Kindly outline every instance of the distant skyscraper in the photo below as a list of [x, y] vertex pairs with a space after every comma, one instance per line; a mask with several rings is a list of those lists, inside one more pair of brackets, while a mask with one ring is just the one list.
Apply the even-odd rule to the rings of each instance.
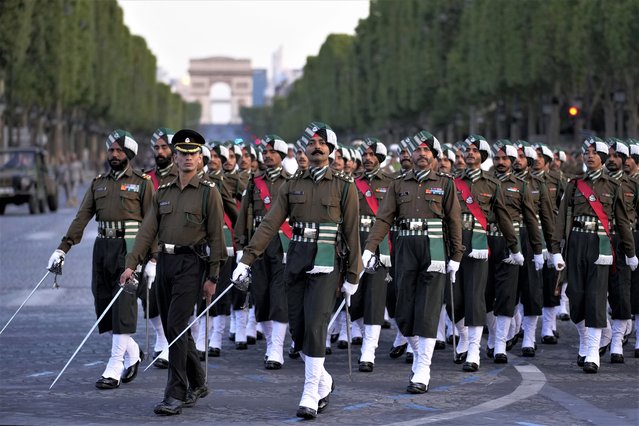
[[267, 69], [253, 69], [253, 106], [261, 106], [265, 105], [266, 101], [266, 93], [268, 81], [267, 80]]

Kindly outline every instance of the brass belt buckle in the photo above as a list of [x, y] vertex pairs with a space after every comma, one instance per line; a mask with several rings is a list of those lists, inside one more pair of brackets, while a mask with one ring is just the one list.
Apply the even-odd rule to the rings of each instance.
[[588, 221], [584, 222], [584, 229], [588, 231], [595, 231], [596, 229], [596, 222], [592, 221]]
[[306, 238], [311, 239], [315, 239], [317, 236], [317, 230], [313, 228], [304, 228], [303, 231], [303, 237]]
[[372, 219], [370, 218], [361, 218], [361, 226], [364, 227], [371, 227], [372, 225]]
[[413, 231], [418, 230], [422, 230], [423, 228], [423, 223], [419, 221], [410, 221], [409, 224], [409, 230]]
[[164, 252], [168, 254], [174, 254], [175, 252], [175, 245], [173, 244], [164, 244], [163, 247]]

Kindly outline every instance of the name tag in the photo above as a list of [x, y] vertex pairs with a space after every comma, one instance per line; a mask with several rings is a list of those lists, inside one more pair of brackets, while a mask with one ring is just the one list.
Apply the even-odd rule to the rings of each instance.
[[132, 192], [139, 192], [139, 185], [137, 184], [122, 184], [120, 188], [121, 191]]
[[160, 201], [159, 206], [165, 206], [170, 205], [170, 201]]
[[505, 189], [510, 192], [518, 193], [520, 192], [518, 188], [514, 187], [509, 187]]
[[290, 195], [304, 195], [304, 191], [292, 191], [291, 190]]
[[106, 185], [105, 187], [99, 187], [95, 189], [95, 192], [102, 192], [107, 190], [107, 189]]

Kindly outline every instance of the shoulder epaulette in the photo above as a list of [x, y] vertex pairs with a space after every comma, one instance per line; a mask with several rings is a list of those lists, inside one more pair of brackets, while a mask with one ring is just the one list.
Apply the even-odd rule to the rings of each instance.
[[347, 182], [354, 182], [354, 178], [351, 176], [349, 176], [342, 172], [334, 172], [334, 176]]
[[168, 182], [158, 187], [158, 190], [163, 189], [165, 189], [169, 187], [173, 183], [175, 182], [173, 181], [169, 182]]
[[515, 175], [516, 174], [511, 174], [512, 177], [517, 181], [526, 183], [526, 179], [523, 178]]
[[154, 168], [151, 168], [147, 170], [142, 170], [144, 174], [145, 173], [147, 174], [155, 170]]
[[151, 176], [142, 171], [134, 170], [133, 169], [133, 173], [138, 176], [146, 180], [150, 180], [151, 178]]
[[291, 179], [295, 178], [299, 178], [303, 175], [305, 170], [299, 169], [291, 177]]
[[501, 184], [501, 181], [495, 177], [488, 174], [482, 174], [483, 177], [488, 180], [492, 182], [497, 184]]
[[208, 186], [212, 188], [215, 187], [215, 183], [208, 180], [203, 180], [205, 179], [201, 180], [200, 179], [200, 183], [202, 183], [204, 185]]
[[452, 179], [454, 179], [454, 176], [452, 174], [444, 172], [437, 172], [438, 177], [439, 176], [446, 177]]
[[103, 174], [99, 174], [93, 179], [96, 180], [97, 180], [103, 177]]

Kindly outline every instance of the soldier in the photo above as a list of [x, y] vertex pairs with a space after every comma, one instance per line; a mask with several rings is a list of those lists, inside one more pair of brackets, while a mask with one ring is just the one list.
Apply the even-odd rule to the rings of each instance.
[[[620, 241], [620, 234], [612, 233], [612, 241], [616, 259], [615, 266], [610, 269], [608, 288], [608, 299], [612, 323], [612, 332], [610, 350], [611, 354], [610, 363], [624, 363], [623, 349], [622, 344], [628, 326], [632, 322], [631, 307], [631, 271], [623, 257], [624, 253]], [[632, 228], [636, 221], [636, 212], [635, 208], [638, 196], [637, 183], [623, 173], [623, 166], [630, 154], [628, 145], [620, 139], [607, 137], [606, 142], [610, 148], [608, 157], [605, 166], [608, 176], [621, 185], [621, 192], [628, 214], [628, 219]]]
[[[639, 268], [631, 272], [631, 311], [635, 318], [635, 349], [634, 354], [635, 358], [639, 358]], [[631, 179], [633, 179], [637, 186], [636, 194], [639, 194], [639, 142], [635, 139], [629, 138], [627, 142], [629, 146], [629, 155], [625, 163], [624, 170]], [[635, 222], [633, 228], [635, 247], [639, 247], [639, 196], [637, 196], [634, 208], [635, 212]]]
[[[567, 265], [568, 286], [567, 291], [570, 302], [570, 317], [577, 327], [580, 339], [578, 358], [578, 363], [586, 373], [597, 373], [600, 363], [599, 346], [602, 330], [607, 324], [606, 301], [610, 265], [613, 265], [613, 251], [610, 234], [613, 229], [617, 232], [627, 265], [632, 271], [636, 269], [638, 263], [626, 205], [623, 200], [620, 185], [603, 173], [603, 166], [609, 155], [609, 146], [598, 137], [589, 137], [582, 145], [583, 158], [587, 168], [585, 176], [569, 181], [560, 209], [552, 242], [553, 262], [557, 270], [561, 270]], [[561, 241], [565, 239], [566, 263], [561, 253]], [[570, 235], [566, 237], [566, 229], [571, 229]]]
[[[174, 134], [173, 143], [176, 152], [175, 159], [179, 172], [178, 179], [160, 187], [153, 200], [150, 213], [146, 216], [136, 239], [133, 251], [127, 255], [126, 264], [127, 268], [120, 277], [120, 283], [127, 281], [156, 237], [159, 241], [158, 272], [156, 280], [158, 305], [167, 338], [172, 341], [185, 329], [194, 307], [203, 295], [209, 302], [215, 291], [220, 264], [227, 258], [222, 233], [223, 211], [221, 198], [213, 183], [205, 177], [200, 179], [197, 174], [197, 165], [201, 160], [201, 147], [204, 143], [203, 137], [193, 130], [183, 129]], [[168, 378], [163, 401], [155, 407], [154, 412], [159, 415], [179, 415], [183, 406], [190, 407], [200, 398], [208, 394], [204, 372], [200, 362], [190, 330], [170, 347]], [[207, 245], [211, 252], [206, 258]]]
[[454, 171], [453, 175], [457, 178], [462, 176], [463, 170], [467, 167], [464, 158], [464, 154], [466, 145], [464, 141], [459, 141], [454, 144], [455, 154]]
[[[80, 243], [85, 228], [91, 218], [95, 215], [98, 223], [98, 236], [95, 241], [93, 252], [92, 287], [96, 316], [100, 317], [119, 289], [118, 278], [124, 269], [124, 259], [131, 246], [143, 218], [149, 210], [153, 193], [153, 188], [149, 176], [133, 169], [130, 163], [137, 153], [138, 145], [129, 132], [119, 129], [112, 132], [106, 142], [107, 150], [107, 160], [112, 170], [108, 174], [98, 175], [91, 184], [72, 223], [63, 237], [62, 241], [49, 260], [48, 269], [62, 261], [72, 246]], [[98, 326], [99, 333], [112, 332], [111, 356], [104, 371], [95, 384], [98, 389], [113, 389], [119, 387], [121, 382], [128, 383], [136, 377], [139, 364], [143, 359], [144, 355], [131, 335], [136, 332], [137, 318], [136, 294], [122, 293]], [[144, 258], [148, 253], [148, 248], [139, 255]]]
[[295, 157], [298, 165], [298, 169], [304, 171], [309, 168], [309, 161], [307, 155], [306, 157], [305, 149], [304, 147], [299, 145], [301, 141], [297, 141], [296, 144], [296, 150]]
[[[518, 161], [518, 148], [509, 141], [502, 138], [493, 145], [494, 175], [500, 182], [500, 190], [504, 195], [505, 207], [512, 222], [515, 232], [519, 232], [522, 247], [526, 247], [523, 262], [513, 262], [509, 257], [506, 240], [496, 223], [489, 223], [488, 242], [491, 252], [489, 260], [489, 276], [487, 290], [487, 310], [495, 312], [493, 324], [489, 320], [489, 333], [488, 352], [492, 352], [491, 343], [494, 339], [494, 363], [507, 363], [506, 346], [507, 334], [514, 315], [518, 288], [512, 283], [521, 282], [522, 300], [532, 299], [531, 294], [537, 291], [541, 297], [541, 282], [530, 278], [539, 272], [543, 266], [542, 244], [536, 212], [540, 197], [545, 203], [544, 212], [550, 213], [550, 202], [545, 191], [540, 195], [540, 181], [530, 182], [517, 177], [512, 173], [513, 167]], [[528, 357], [531, 349], [534, 354], [534, 323], [527, 334], [532, 343], [525, 341], [523, 352]], [[526, 261], [529, 265], [534, 258], [532, 268], [527, 268]], [[539, 311], [541, 308], [541, 300], [539, 300]]]
[[[287, 297], [284, 282], [284, 253], [288, 246], [292, 233], [290, 225], [285, 221], [268, 245], [263, 256], [255, 261], [252, 266], [252, 281], [250, 289], [254, 299], [256, 320], [262, 324], [267, 344], [264, 364], [266, 369], [273, 370], [281, 368], [284, 362], [283, 353], [283, 346], [288, 325]], [[278, 135], [265, 135], [261, 141], [266, 168], [262, 174], [253, 177], [249, 182], [241, 207], [237, 223], [234, 231], [238, 261], [243, 255], [243, 247], [248, 244], [251, 236], [258, 228], [271, 207], [276, 204], [280, 188], [290, 177], [282, 166], [282, 160], [287, 154], [288, 146]]]
[[[380, 264], [377, 270], [364, 275], [360, 281], [359, 291], [353, 296], [350, 311], [353, 322], [357, 324], [362, 323], [364, 329], [362, 345], [358, 369], [362, 372], [372, 372], [374, 367], [375, 353], [384, 319], [387, 287], [387, 277], [389, 277], [390, 253], [388, 233], [379, 245], [380, 253]], [[363, 161], [364, 173], [355, 182], [359, 197], [360, 225], [360, 240], [365, 241], [375, 221], [375, 216], [392, 180], [391, 176], [387, 175], [380, 170], [380, 165], [386, 158], [387, 151], [382, 142], [375, 138], [366, 138], [360, 148]]]
[[[457, 281], [453, 289], [455, 306], [449, 306], [449, 315], [457, 321], [456, 326], [460, 335], [455, 363], [463, 363], [463, 370], [470, 372], [477, 371], [480, 363], [480, 345], [483, 328], [486, 321], [486, 302], [485, 297], [488, 274], [488, 244], [486, 234], [489, 228], [499, 230], [503, 235], [510, 253], [504, 262], [509, 263], [522, 264], [523, 260], [517, 236], [505, 205], [504, 194], [500, 186], [499, 180], [491, 176], [480, 167], [490, 155], [490, 146], [483, 136], [471, 135], [465, 140], [465, 168], [461, 177], [454, 179], [461, 207], [463, 231], [462, 237], [465, 250], [461, 263]], [[455, 310], [451, 316], [451, 309]]]
[[[156, 167], [145, 172], [149, 175], [155, 191], [160, 186], [177, 179], [178, 175], [178, 171], [173, 161], [173, 149], [171, 144], [173, 136], [175, 132], [171, 129], [167, 128], [158, 128], [152, 136], [151, 141]], [[156, 291], [153, 285], [156, 274], [157, 253], [149, 259], [144, 268], [144, 281], [149, 287], [149, 299], [146, 303], [149, 310], [149, 320], [156, 334], [154, 348], [153, 359], [158, 358], [153, 365], [157, 368], [164, 369], [168, 368], [168, 342], [166, 339], [160, 317], [156, 299]]]
[[[436, 138], [426, 131], [421, 131], [406, 143], [406, 147], [411, 154], [415, 168], [402, 177], [395, 179], [391, 184], [377, 214], [375, 223], [368, 237], [362, 259], [368, 270], [375, 264], [375, 252], [384, 238], [395, 220], [401, 225], [395, 248], [397, 253], [396, 260], [397, 299], [396, 320], [403, 335], [407, 337], [414, 352], [414, 359], [407, 392], [415, 394], [427, 392], [430, 380], [430, 367], [436, 338], [439, 315], [444, 298], [445, 280], [436, 279], [437, 274], [454, 273], [458, 270], [463, 250], [461, 238], [460, 208], [451, 176], [435, 172], [436, 158], [441, 155], [441, 148]], [[446, 252], [450, 253], [446, 269]]]
[[337, 146], [337, 136], [327, 124], [313, 121], [306, 129], [304, 136], [307, 140], [306, 154], [310, 161], [310, 167], [282, 185], [279, 196], [244, 251], [243, 256], [233, 274], [233, 281], [243, 280], [247, 275], [250, 266], [276, 235], [288, 215], [293, 231], [293, 237], [289, 246], [284, 276], [288, 299], [289, 322], [293, 339], [305, 362], [305, 380], [304, 389], [296, 416], [306, 419], [314, 418], [327, 407], [329, 395], [334, 387], [333, 380], [324, 367], [326, 334], [331, 312], [334, 305], [340, 272], [338, 268], [336, 240], [348, 247], [348, 254], [345, 260], [346, 278], [340, 288], [347, 298], [357, 291], [359, 273], [362, 269], [358, 228], [359, 220], [356, 189], [352, 180], [330, 170], [327, 157]]

